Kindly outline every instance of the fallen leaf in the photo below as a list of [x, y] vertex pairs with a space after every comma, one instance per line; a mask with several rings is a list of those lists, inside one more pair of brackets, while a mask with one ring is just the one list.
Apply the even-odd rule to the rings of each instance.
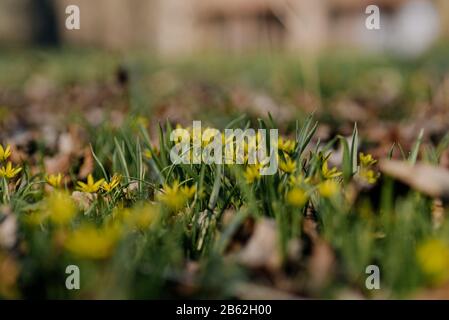
[[71, 163], [71, 158], [69, 154], [59, 154], [55, 156], [50, 158], [51, 157], [46, 157], [44, 160], [44, 164], [46, 173], [49, 174], [66, 173], [69, 171]]
[[314, 291], [319, 290], [323, 288], [329, 283], [333, 276], [335, 268], [335, 256], [333, 251], [329, 244], [323, 240], [315, 240], [312, 249], [312, 253], [309, 259], [308, 264], [308, 271], [310, 276], [309, 283], [310, 289]]
[[79, 179], [83, 179], [87, 178], [88, 175], [93, 172], [94, 168], [94, 159], [91, 151], [89, 147], [85, 147], [87, 148], [84, 148], [83, 162], [81, 166], [79, 171], [78, 176]]
[[17, 242], [17, 229], [18, 229], [16, 216], [10, 213], [4, 209], [2, 209], [0, 215], [0, 247], [9, 250], [15, 246]]
[[83, 210], [87, 210], [95, 199], [96, 198], [96, 194], [86, 193], [87, 192], [74, 191], [71, 196], [74, 201], [79, 208]]
[[277, 241], [276, 224], [274, 220], [267, 219], [263, 219], [257, 222], [252, 236], [245, 247], [238, 253], [238, 261], [245, 266], [252, 268], [266, 268], [270, 270], [277, 270], [280, 268], [282, 263], [280, 250]]
[[379, 168], [383, 173], [392, 177], [420, 192], [434, 198], [440, 198], [444, 200], [449, 200], [449, 171], [443, 168], [430, 165], [429, 164], [419, 163], [412, 165], [404, 161], [390, 160], [383, 160], [379, 162]]

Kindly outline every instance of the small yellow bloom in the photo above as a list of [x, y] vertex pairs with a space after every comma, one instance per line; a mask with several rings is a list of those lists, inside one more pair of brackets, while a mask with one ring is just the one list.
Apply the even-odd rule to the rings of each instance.
[[66, 192], [58, 191], [53, 191], [46, 200], [46, 209], [48, 213], [50, 220], [54, 223], [58, 225], [64, 225], [70, 222], [77, 213], [77, 209], [75, 204], [72, 198]]
[[279, 137], [278, 140], [278, 149], [288, 153], [292, 153], [294, 151], [296, 143], [294, 140], [286, 139]]
[[90, 193], [94, 193], [98, 191], [103, 184], [104, 180], [105, 179], [101, 179], [95, 182], [93, 176], [92, 178], [92, 174], [89, 174], [87, 178], [87, 183], [86, 183], [79, 181], [78, 182], [78, 190], [84, 192]]
[[181, 187], [181, 192], [189, 199], [193, 198], [196, 192], [196, 187], [197, 186], [193, 185], [190, 187], [185, 185]]
[[149, 122], [148, 118], [142, 116], [138, 116], [137, 118], [136, 116], [135, 123], [138, 125], [140, 125], [146, 128], [149, 126]]
[[360, 165], [366, 167], [371, 166], [377, 163], [377, 160], [374, 159], [371, 154], [367, 154], [365, 155], [364, 153], [360, 152], [359, 157], [360, 161]]
[[116, 188], [120, 183], [121, 179], [121, 176], [116, 174], [111, 178], [111, 179], [109, 183], [105, 182], [103, 182], [102, 186], [101, 186], [104, 191], [109, 192]]
[[11, 154], [11, 150], [10, 145], [7, 145], [5, 149], [1, 144], [0, 146], [0, 161], [4, 161], [8, 159]]
[[429, 280], [435, 284], [441, 284], [449, 280], [449, 248], [448, 244], [440, 240], [436, 239], [430, 239], [418, 246], [417, 251], [417, 260], [421, 270], [425, 273]]
[[295, 206], [296, 207], [303, 207], [306, 203], [308, 199], [308, 197], [306, 193], [303, 189], [299, 188], [294, 188], [288, 192], [286, 198], [287, 202], [291, 205]]
[[156, 156], [159, 155], [159, 150], [155, 147], [153, 147], [154, 155], [153, 153], [150, 149], [147, 148], [145, 149], [143, 154], [145, 158], [149, 160], [150, 159], [152, 159], [155, 154]]
[[46, 178], [45, 179], [48, 184], [55, 188], [57, 188], [61, 186], [62, 178], [63, 177], [61, 173], [57, 173], [59, 174], [53, 174], [46, 176]]
[[280, 170], [286, 173], [293, 173], [296, 169], [296, 163], [290, 159], [291, 158], [287, 156], [286, 155], [285, 160], [280, 160], [278, 165], [279, 165]]
[[371, 184], [375, 184], [380, 175], [380, 174], [375, 172], [374, 170], [368, 169], [362, 167], [359, 172], [359, 176], [363, 179], [368, 183]]
[[157, 197], [157, 199], [166, 205], [170, 208], [174, 210], [178, 210], [182, 208], [186, 203], [188, 199], [186, 195], [179, 189], [181, 189], [178, 181], [175, 181], [172, 186], [165, 184], [162, 191]]
[[245, 179], [248, 184], [252, 184], [253, 183], [260, 178], [260, 167], [257, 165], [248, 165], [246, 168], [244, 173], [243, 174]]
[[300, 175], [291, 175], [289, 178], [289, 184], [292, 186], [297, 186], [301, 185], [304, 181], [303, 177]]
[[109, 257], [113, 252], [120, 237], [120, 230], [115, 226], [108, 226], [99, 228], [92, 225], [84, 225], [79, 228], [68, 235], [67, 239], [64, 245], [67, 250], [77, 257], [89, 259], [104, 259]]
[[129, 214], [126, 215], [125, 222], [134, 227], [141, 230], [147, 229], [155, 223], [156, 223], [159, 218], [159, 211], [158, 207], [152, 204], [140, 204], [129, 210]]
[[144, 157], [148, 159], [152, 159], [153, 155], [150, 149], [145, 149], [144, 152]]
[[339, 184], [334, 180], [327, 180], [323, 182], [318, 186], [318, 189], [319, 193], [322, 197], [326, 198], [330, 198], [334, 196], [338, 193], [339, 189]]
[[339, 172], [336, 167], [334, 167], [331, 169], [328, 168], [328, 162], [327, 160], [323, 162], [322, 169], [322, 174], [325, 179], [331, 179], [336, 178], [342, 175], [342, 172]]
[[9, 179], [13, 178], [23, 169], [20, 167], [13, 168], [15, 167], [13, 167], [11, 162], [9, 162], [5, 165], [7, 166], [2, 166], [0, 169], [0, 177], [5, 177]]

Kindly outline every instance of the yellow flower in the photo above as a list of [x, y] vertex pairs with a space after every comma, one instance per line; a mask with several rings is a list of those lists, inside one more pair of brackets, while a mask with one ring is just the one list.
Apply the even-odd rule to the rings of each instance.
[[46, 209], [48, 212], [49, 217], [52, 222], [58, 225], [64, 225], [70, 222], [77, 213], [77, 209], [75, 204], [73, 200], [66, 192], [58, 191], [53, 191], [46, 200]]
[[0, 146], [0, 161], [4, 161], [8, 159], [11, 154], [11, 150], [10, 145], [7, 145], [5, 149], [1, 144]]
[[374, 159], [371, 154], [367, 154], [365, 155], [364, 153], [360, 152], [359, 157], [360, 161], [360, 165], [366, 167], [371, 166], [377, 163], [377, 160]]
[[430, 239], [418, 246], [417, 251], [417, 260], [421, 270], [425, 273], [429, 280], [435, 284], [441, 284], [449, 280], [449, 248], [448, 244], [440, 240], [436, 239]]
[[157, 196], [157, 199], [166, 205], [170, 208], [174, 210], [178, 210], [182, 208], [188, 200], [186, 195], [180, 190], [179, 182], [178, 181], [174, 181], [173, 185], [171, 186], [164, 184], [162, 192]]
[[144, 152], [144, 157], [148, 159], [152, 159], [153, 155], [150, 149], [145, 149]]
[[125, 222], [132, 226], [141, 230], [147, 229], [157, 221], [159, 217], [159, 212], [158, 207], [152, 204], [140, 204], [129, 210], [128, 209], [128, 214], [124, 214]]
[[293, 173], [296, 169], [296, 163], [289, 158], [291, 157], [286, 156], [284, 160], [279, 161], [279, 166], [280, 170], [286, 173]]
[[147, 148], [145, 149], [143, 154], [145, 158], [150, 159], [152, 159], [154, 155], [158, 155], [159, 155], [159, 150], [157, 148], [153, 147], [154, 154], [153, 153], [150, 149]]
[[322, 174], [325, 179], [332, 179], [338, 177], [342, 175], [342, 172], [339, 172], [336, 167], [334, 167], [331, 169], [328, 168], [328, 162], [327, 160], [323, 162], [322, 169]]
[[61, 173], [57, 173], [59, 174], [53, 174], [46, 176], [47, 177], [45, 179], [47, 183], [55, 188], [57, 188], [61, 186], [62, 178], [63, 177]]
[[244, 173], [243, 174], [245, 179], [248, 184], [252, 184], [253, 183], [258, 179], [260, 178], [260, 167], [257, 165], [248, 165], [246, 168]]
[[116, 188], [120, 183], [121, 179], [121, 176], [116, 174], [114, 174], [114, 175], [111, 179], [109, 183], [105, 182], [103, 182], [102, 186], [101, 186], [104, 191], [109, 192]]
[[359, 172], [359, 176], [363, 179], [368, 183], [371, 184], [375, 184], [380, 175], [380, 174], [375, 172], [374, 170], [368, 169], [362, 167]]
[[95, 182], [92, 176], [92, 174], [89, 174], [87, 178], [87, 183], [86, 183], [79, 181], [78, 182], [78, 190], [84, 192], [90, 193], [94, 193], [98, 191], [102, 185], [104, 181], [104, 179], [101, 179]]
[[108, 226], [99, 228], [92, 225], [84, 225], [79, 228], [68, 235], [67, 239], [64, 245], [67, 250], [77, 257], [89, 259], [104, 259], [109, 257], [113, 252], [120, 236], [120, 230], [115, 226]]
[[190, 187], [185, 185], [181, 187], [181, 192], [189, 199], [193, 198], [196, 192], [196, 186], [194, 185]]
[[286, 139], [279, 137], [278, 140], [278, 149], [284, 151], [288, 153], [292, 153], [294, 151], [296, 142], [294, 140]]
[[149, 122], [148, 118], [141, 116], [139, 116], [135, 118], [135, 123], [138, 125], [140, 125], [146, 128], [148, 127], [149, 123]]
[[23, 169], [20, 167], [15, 167], [17, 168], [12, 167], [12, 163], [10, 162], [8, 162], [6, 166], [7, 167], [3, 166], [0, 169], [0, 177], [5, 177], [9, 179], [13, 178]]
[[338, 193], [339, 189], [339, 186], [337, 182], [333, 180], [327, 180], [323, 182], [318, 186], [318, 189], [319, 193], [322, 197], [326, 198], [330, 198], [334, 196]]
[[287, 202], [292, 205], [296, 207], [301, 207], [305, 205], [308, 199], [308, 197], [305, 191], [299, 188], [294, 188], [288, 192], [286, 198]]
[[297, 186], [303, 183], [304, 181], [303, 177], [301, 175], [295, 176], [297, 175], [291, 175], [289, 178], [289, 184], [292, 186]]

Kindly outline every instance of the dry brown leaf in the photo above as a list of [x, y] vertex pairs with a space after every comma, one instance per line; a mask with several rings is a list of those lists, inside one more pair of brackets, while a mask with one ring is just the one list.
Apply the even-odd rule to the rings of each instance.
[[278, 270], [281, 266], [282, 262], [280, 250], [277, 241], [276, 224], [274, 220], [268, 219], [262, 219], [256, 223], [254, 232], [247, 244], [238, 254], [238, 261], [244, 265], [251, 268], [266, 268], [270, 270]]
[[19, 266], [15, 259], [8, 255], [4, 255], [0, 250], [0, 296], [12, 299], [17, 297], [17, 290], [16, 286], [17, 280], [19, 276], [20, 271]]
[[17, 231], [18, 227], [17, 223], [17, 219], [15, 215], [11, 214], [8, 208], [1, 208], [0, 225], [0, 247], [8, 250], [13, 248], [17, 242]]
[[79, 208], [83, 210], [87, 210], [95, 199], [96, 195], [97, 194], [85, 193], [87, 192], [74, 191], [71, 196], [74, 201]]
[[65, 154], [71, 154], [75, 152], [76, 150], [75, 142], [71, 134], [69, 133], [62, 133], [59, 137], [58, 145], [58, 149], [60, 153]]
[[54, 157], [50, 158], [50, 157], [45, 158], [44, 161], [45, 171], [49, 174], [66, 173], [69, 171], [71, 163], [71, 159], [70, 155], [66, 154], [59, 154]]
[[379, 164], [379, 168], [383, 173], [396, 179], [422, 193], [435, 198], [441, 198], [445, 200], [449, 200], [449, 171], [443, 168], [434, 166], [428, 164], [420, 163], [413, 165], [403, 161], [391, 160], [382, 160]]
[[419, 300], [449, 300], [449, 284], [447, 284], [440, 287], [420, 291], [412, 298]]
[[91, 151], [89, 147], [85, 147], [84, 150], [83, 162], [80, 168], [80, 170], [78, 174], [79, 179], [83, 179], [87, 178], [88, 175], [93, 172], [94, 168], [94, 159]]
[[444, 220], [445, 213], [442, 201], [439, 199], [435, 199], [432, 204], [432, 224], [435, 229], [439, 228], [442, 224]]
[[309, 260], [308, 265], [308, 269], [310, 277], [309, 285], [312, 290], [319, 290], [327, 285], [331, 279], [333, 275], [335, 268], [335, 256], [333, 251], [329, 244], [323, 240], [316, 240], [312, 248], [312, 254]]
[[303, 226], [302, 226], [304, 234], [308, 236], [311, 240], [312, 242], [318, 240], [319, 238], [318, 228], [318, 224], [314, 218], [314, 215], [313, 208], [309, 206], [307, 209], [306, 215], [303, 220]]

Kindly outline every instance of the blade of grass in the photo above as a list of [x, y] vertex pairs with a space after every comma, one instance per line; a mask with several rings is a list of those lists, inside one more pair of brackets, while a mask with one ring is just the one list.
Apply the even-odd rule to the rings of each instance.
[[120, 144], [116, 138], [114, 138], [114, 141], [116, 148], [119, 160], [119, 161], [121, 164], [122, 169], [124, 170], [125, 176], [125, 182], [128, 183], [130, 182], [130, 176], [126, 160], [122, 146]]
[[419, 151], [420, 145], [421, 145], [424, 133], [424, 129], [421, 129], [417, 140], [414, 145], [410, 154], [409, 159], [408, 158], [409, 163], [414, 164], [416, 163]]

